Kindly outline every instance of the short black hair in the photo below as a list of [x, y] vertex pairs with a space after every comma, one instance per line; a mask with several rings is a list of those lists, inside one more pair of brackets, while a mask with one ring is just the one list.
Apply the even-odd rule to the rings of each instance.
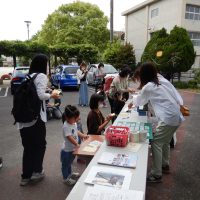
[[123, 78], [127, 77], [131, 72], [131, 69], [128, 67], [124, 67], [124, 69], [123, 67], [119, 73], [119, 76]]
[[119, 91], [116, 91], [114, 94], [114, 98], [117, 99], [118, 99], [119, 96], [123, 94]]
[[104, 67], [104, 64], [103, 63], [99, 63], [98, 68], [103, 67]]
[[103, 102], [104, 101], [104, 97], [102, 95], [98, 94], [94, 93], [96, 94], [94, 94], [91, 96], [89, 105], [91, 109], [98, 109], [99, 102]]
[[40, 73], [47, 74], [47, 69], [48, 57], [44, 54], [38, 54], [34, 56], [30, 65], [29, 73], [31, 74], [32, 73]]
[[67, 105], [65, 108], [64, 112], [62, 116], [62, 120], [64, 124], [64, 122], [66, 117], [69, 118], [75, 118], [79, 117], [80, 113], [80, 112], [77, 108], [77, 107], [71, 105]]

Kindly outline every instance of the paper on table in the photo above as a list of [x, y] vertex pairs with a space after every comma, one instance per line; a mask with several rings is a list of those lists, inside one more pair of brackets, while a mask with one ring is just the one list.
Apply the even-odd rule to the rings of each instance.
[[129, 189], [129, 186], [131, 181], [132, 173], [126, 169], [127, 170], [121, 169], [117, 169], [105, 167], [93, 166], [90, 170], [84, 182], [90, 184], [108, 186], [109, 188], [111, 187], [119, 189]]
[[91, 142], [87, 145], [93, 147], [97, 147], [101, 145], [103, 143], [97, 140], [95, 140]]
[[126, 150], [131, 150], [133, 152], [138, 152], [138, 151], [140, 148], [142, 144], [137, 143], [129, 142], [126, 148], [128, 149]]
[[119, 116], [125, 118], [125, 117], [129, 117], [131, 115], [128, 113], [120, 113]]
[[96, 186], [94, 187], [88, 187], [85, 193], [83, 200], [119, 200], [143, 200], [144, 193], [142, 191], [130, 190], [117, 190], [113, 188], [100, 187], [96, 187]]
[[103, 152], [101, 155], [101, 156], [98, 161], [98, 163], [103, 164], [115, 166], [129, 168], [135, 168], [137, 163], [137, 154], [131, 153], [133, 152], [129, 153], [115, 152], [116, 153], [107, 152]]
[[88, 146], [86, 146], [81, 150], [87, 152], [91, 152], [91, 153], [96, 151], [97, 149], [97, 147], [95, 147], [87, 145]]

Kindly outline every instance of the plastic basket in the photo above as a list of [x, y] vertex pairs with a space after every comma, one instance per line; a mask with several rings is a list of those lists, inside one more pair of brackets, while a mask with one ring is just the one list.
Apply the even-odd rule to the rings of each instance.
[[128, 142], [129, 134], [130, 130], [129, 127], [121, 126], [109, 126], [106, 130], [105, 135], [106, 141], [108, 146], [110, 146], [125, 147], [126, 146]]

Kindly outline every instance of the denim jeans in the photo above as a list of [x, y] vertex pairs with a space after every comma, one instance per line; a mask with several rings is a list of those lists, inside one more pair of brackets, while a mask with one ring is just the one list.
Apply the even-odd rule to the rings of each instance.
[[67, 179], [72, 173], [72, 168], [71, 166], [73, 161], [75, 157], [73, 154], [73, 152], [66, 152], [63, 150], [61, 150], [60, 158], [61, 160], [62, 165], [61, 169], [63, 177], [63, 179]]

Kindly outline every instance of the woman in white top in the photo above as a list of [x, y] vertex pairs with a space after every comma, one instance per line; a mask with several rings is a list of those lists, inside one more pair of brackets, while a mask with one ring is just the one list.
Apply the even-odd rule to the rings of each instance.
[[141, 106], [146, 104], [150, 102], [152, 106], [155, 113], [156, 119], [157, 117], [158, 122], [152, 143], [152, 148], [153, 164], [151, 172], [148, 176], [147, 179], [148, 182], [162, 182], [162, 169], [166, 171], [169, 169], [169, 157], [170, 149], [169, 144], [173, 134], [179, 126], [182, 120], [182, 116], [180, 112], [180, 103], [176, 95], [169, 91], [169, 86], [162, 81], [159, 82], [159, 80], [155, 66], [151, 63], [145, 63], [141, 65], [140, 74], [140, 90], [138, 95], [133, 97], [133, 104], [136, 106]]
[[38, 73], [37, 77], [33, 80], [36, 87], [37, 93], [39, 98], [42, 102], [41, 110], [38, 119], [28, 123], [18, 123], [17, 125], [20, 132], [23, 148], [24, 146], [23, 157], [23, 163], [21, 179], [20, 185], [23, 186], [27, 185], [31, 180], [40, 180], [44, 177], [43, 164], [43, 160], [46, 148], [46, 129], [45, 122], [47, 122], [46, 110], [45, 101], [51, 98], [59, 98], [59, 95], [56, 93], [51, 93], [53, 94], [46, 93], [47, 83], [48, 83], [47, 72], [47, 66], [48, 60], [47, 56], [42, 54], [37, 54], [32, 60], [30, 67], [29, 73], [32, 77], [36, 73]]
[[82, 62], [79, 69], [77, 71], [77, 77], [79, 88], [79, 105], [82, 106], [88, 106], [88, 87], [87, 83], [88, 84], [86, 76], [87, 76], [87, 67], [85, 63], [83, 62]]
[[129, 67], [125, 66], [113, 80], [110, 86], [110, 91], [109, 89], [108, 97], [107, 95], [110, 105], [111, 109], [111, 113], [113, 113], [115, 109], [114, 106], [114, 96], [116, 92], [118, 92], [122, 93], [123, 98], [127, 100], [129, 97], [129, 93], [135, 92], [133, 91], [135, 90], [129, 87], [128, 86], [128, 77], [131, 73], [131, 69]]

